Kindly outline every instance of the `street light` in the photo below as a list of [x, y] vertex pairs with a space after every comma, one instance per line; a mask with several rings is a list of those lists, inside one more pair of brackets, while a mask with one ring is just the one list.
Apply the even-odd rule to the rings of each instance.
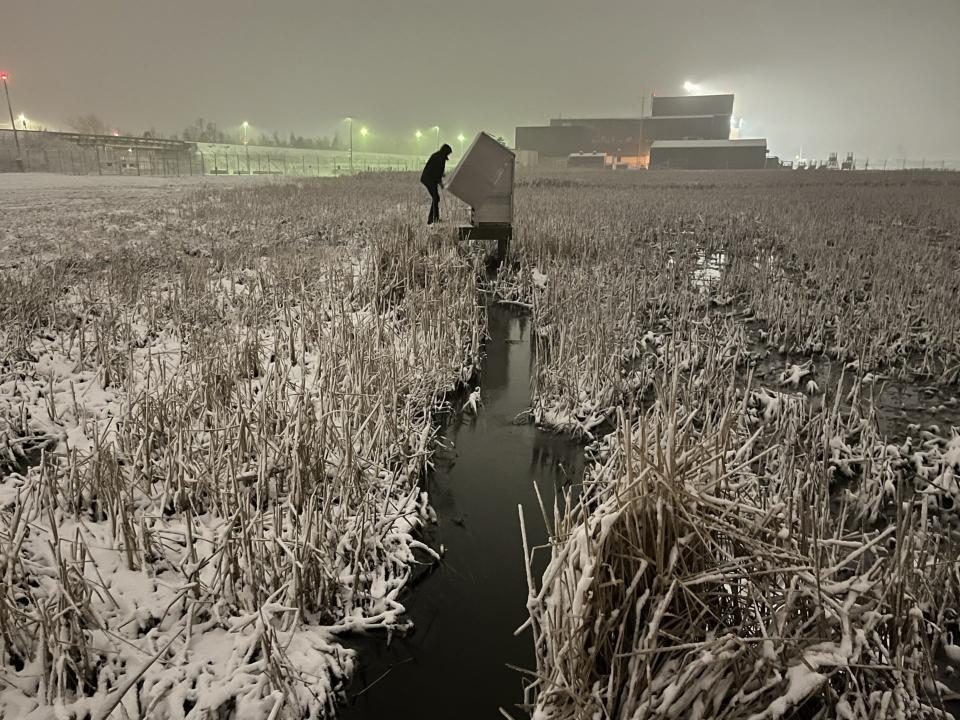
[[436, 132], [437, 146], [438, 151], [440, 147], [440, 127], [438, 126], [434, 126], [433, 128]]
[[462, 158], [463, 152], [463, 144], [465, 140], [465, 136], [461, 133], [460, 133], [457, 138], [460, 144], [460, 155]]
[[[245, 150], [245, 158], [247, 165], [248, 175], [252, 175], [252, 170], [249, 156], [248, 133], [249, 124], [247, 120], [242, 122], [243, 136], [243, 143]], [[239, 175], [239, 168], [238, 173]]]
[[349, 124], [349, 161], [351, 175], [354, 171], [353, 152], [353, 117], [347, 117], [346, 119]]
[[11, 125], [14, 135], [15, 142], [17, 150], [17, 162], [18, 168], [22, 173], [24, 169], [21, 151], [16, 125], [14, 119], [7, 82], [8, 76], [7, 72], [0, 72], [0, 79], [3, 83]]
[[20, 122], [23, 130], [27, 130], [27, 118], [24, 113], [20, 113], [17, 118]]
[[421, 154], [421, 143], [422, 133], [419, 129], [415, 131], [415, 136], [417, 143], [417, 154], [418, 162], [420, 162]]

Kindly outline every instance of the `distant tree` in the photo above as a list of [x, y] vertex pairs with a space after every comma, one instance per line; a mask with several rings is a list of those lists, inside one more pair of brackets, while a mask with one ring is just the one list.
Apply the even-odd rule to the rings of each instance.
[[95, 114], [91, 113], [85, 115], [81, 115], [68, 120], [69, 125], [77, 132], [85, 134], [104, 135], [109, 132], [109, 127], [100, 117]]
[[184, 129], [182, 135], [184, 140], [190, 142], [202, 142], [204, 133], [205, 124], [203, 118], [198, 118], [194, 123], [194, 124]]

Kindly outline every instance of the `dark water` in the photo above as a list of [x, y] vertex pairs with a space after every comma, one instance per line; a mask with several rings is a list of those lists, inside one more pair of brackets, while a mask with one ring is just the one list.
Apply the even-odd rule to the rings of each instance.
[[[403, 600], [416, 627], [412, 635], [394, 636], [388, 646], [382, 634], [352, 644], [360, 650], [360, 667], [348, 692], [348, 702], [340, 716], [351, 720], [383, 718], [500, 718], [501, 706], [518, 719], [526, 715], [514, 707], [523, 701], [522, 675], [506, 666], [534, 667], [530, 634], [512, 635], [526, 618], [527, 587], [517, 506], [523, 504], [530, 545], [544, 544], [547, 534], [532, 485], [536, 481], [549, 513], [556, 488], [567, 482], [579, 482], [583, 469], [583, 447], [567, 438], [542, 432], [530, 425], [514, 425], [513, 417], [530, 406], [530, 379], [533, 361], [529, 321], [497, 306], [489, 311], [489, 335], [481, 378], [483, 406], [477, 416], [455, 416], [443, 434], [443, 442], [455, 444], [450, 462], [440, 462], [428, 480], [428, 491], [439, 520], [430, 544], [447, 548], [443, 563], [410, 590]], [[547, 554], [544, 549], [534, 570], [534, 578], [541, 577]]]

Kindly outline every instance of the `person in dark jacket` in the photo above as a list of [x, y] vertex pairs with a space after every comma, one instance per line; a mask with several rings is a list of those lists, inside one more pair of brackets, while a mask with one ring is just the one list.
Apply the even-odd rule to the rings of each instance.
[[445, 164], [452, 152], [452, 148], [447, 144], [443, 144], [441, 148], [430, 156], [421, 174], [421, 182], [426, 188], [432, 199], [427, 224], [431, 224], [440, 220], [439, 209], [439, 188], [443, 188], [443, 179], [445, 172]]

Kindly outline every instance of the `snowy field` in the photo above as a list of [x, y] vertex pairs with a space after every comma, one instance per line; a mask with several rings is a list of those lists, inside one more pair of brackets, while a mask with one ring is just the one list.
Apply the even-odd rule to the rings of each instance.
[[473, 267], [406, 220], [421, 210], [409, 186], [370, 178], [282, 185], [241, 179], [162, 180], [5, 176], [3, 182], [4, 272], [0, 280], [0, 552], [5, 568], [0, 587], [0, 717], [296, 718], [327, 716], [355, 658], [338, 640], [343, 634], [405, 627], [398, 598], [415, 564], [437, 558], [415, 535], [432, 514], [417, 482], [431, 457], [432, 407], [469, 375], [477, 359], [482, 323], [474, 299]]
[[127, 176], [65, 175], [50, 173], [2, 173], [0, 177], [0, 190], [4, 197], [3, 212], [18, 209], [84, 201], [98, 205], [111, 205], [194, 191], [198, 185], [215, 184], [219, 187], [239, 185], [246, 183], [277, 181], [263, 176], [227, 176], [141, 177]]
[[551, 565], [530, 583], [529, 623], [538, 660], [528, 695], [536, 719], [631, 718], [937, 718], [946, 708], [960, 718], [960, 622], [960, 314], [960, 177], [953, 174], [822, 173], [812, 178], [784, 172], [536, 174], [526, 177], [517, 202], [523, 222], [514, 247], [517, 270], [499, 276], [499, 296], [530, 308], [538, 340], [538, 364], [531, 415], [540, 425], [579, 435], [587, 442], [587, 476], [559, 508], [544, 497], [543, 520], [552, 534]]
[[[663, 173], [524, 174], [518, 180], [513, 261], [486, 290], [532, 317], [537, 354], [529, 420], [584, 439], [587, 464], [584, 480], [524, 512], [545, 522], [551, 538], [547, 571], [529, 574], [528, 623], [538, 665], [527, 676], [531, 715], [541, 720], [619, 719], [942, 718], [957, 710], [960, 661], [960, 179], [946, 173]], [[31, 189], [0, 175], [3, 192], [0, 274], [0, 717], [298, 718], [328, 716], [358, 659], [342, 642], [355, 632], [407, 630], [404, 589], [416, 565], [438, 559], [419, 531], [434, 517], [419, 482], [433, 454], [434, 411], [480, 364], [485, 317], [477, 298], [478, 269], [453, 248], [450, 228], [429, 233], [422, 227], [423, 189], [404, 176], [268, 182], [244, 178], [170, 179], [26, 177]]]

